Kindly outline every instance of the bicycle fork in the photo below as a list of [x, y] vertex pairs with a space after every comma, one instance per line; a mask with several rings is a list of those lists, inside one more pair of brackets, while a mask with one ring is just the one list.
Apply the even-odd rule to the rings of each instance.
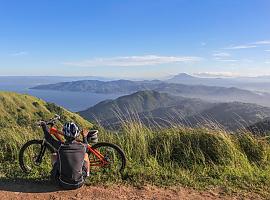
[[46, 149], [46, 140], [44, 139], [39, 153], [35, 161], [36, 166], [37, 165], [40, 165], [42, 161], [42, 159], [45, 153]]

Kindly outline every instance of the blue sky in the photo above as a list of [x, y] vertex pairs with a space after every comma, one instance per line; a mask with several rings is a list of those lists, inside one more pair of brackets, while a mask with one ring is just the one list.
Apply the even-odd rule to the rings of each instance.
[[68, 76], [72, 75], [87, 76], [91, 75], [113, 77], [151, 78], [166, 76], [183, 72], [192, 73], [203, 73], [233, 75], [261, 75], [270, 74], [270, 0], [264, 0], [114, 0], [42, 0], [38, 1], [23, 0], [0, 0], [0, 75], [59, 75]]

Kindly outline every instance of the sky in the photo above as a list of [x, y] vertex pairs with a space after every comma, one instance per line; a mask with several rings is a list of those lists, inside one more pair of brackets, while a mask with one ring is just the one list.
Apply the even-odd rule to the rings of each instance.
[[270, 0], [264, 0], [56, 0], [0, 0], [0, 75], [84, 76], [96, 76], [130, 78], [156, 78], [165, 77], [183, 72], [193, 74], [205, 73], [232, 76], [245, 76], [270, 75]]

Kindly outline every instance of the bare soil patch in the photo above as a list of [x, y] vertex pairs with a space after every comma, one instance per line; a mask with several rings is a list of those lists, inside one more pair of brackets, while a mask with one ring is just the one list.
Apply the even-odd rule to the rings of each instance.
[[219, 189], [208, 191], [198, 191], [190, 188], [176, 187], [166, 188], [162, 188], [151, 186], [145, 186], [140, 188], [129, 186], [120, 185], [104, 186], [85, 186], [79, 189], [75, 190], [64, 191], [64, 190], [47, 182], [34, 183], [28, 182], [12, 182], [0, 181], [0, 199], [3, 200], [30, 200], [34, 199], [41, 200], [74, 200], [85, 199], [114, 200], [118, 199], [135, 200], [145, 199], [146, 200], [190, 200], [188, 199], [197, 200], [203, 200], [234, 199], [261, 199], [263, 198], [255, 194], [251, 194], [241, 195], [238, 194], [230, 195], [224, 193]]

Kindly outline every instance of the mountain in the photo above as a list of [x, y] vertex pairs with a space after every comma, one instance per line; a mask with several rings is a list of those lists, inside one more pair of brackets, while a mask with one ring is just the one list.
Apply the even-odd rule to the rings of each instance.
[[191, 79], [195, 79], [197, 78], [193, 76], [186, 73], [181, 73], [176, 75], [172, 78], [168, 80], [175, 80], [173, 79], [178, 80], [178, 79], [181, 80], [186, 80], [184, 79], [188, 80]]
[[[133, 117], [138, 114], [146, 118], [161, 117], [161, 115], [166, 116], [166, 114], [170, 114], [173, 113], [173, 109], [180, 111], [182, 115], [188, 115], [193, 114], [208, 106], [210, 104], [207, 102], [203, 102], [202, 100], [194, 99], [188, 99], [183, 97], [177, 96], [173, 96], [165, 93], [161, 93], [154, 91], [140, 91], [133, 94], [120, 97], [115, 100], [109, 100], [101, 102], [94, 106], [84, 111], [79, 112], [80, 115], [89, 120], [94, 120], [96, 119], [101, 120], [102, 123], [106, 121], [116, 121], [119, 119], [113, 119], [119, 117]], [[163, 109], [167, 109], [164, 113]], [[171, 112], [166, 112], [169, 110]]]
[[86, 80], [99, 80], [106, 81], [113, 80], [108, 78], [103, 77], [91, 76], [86, 76], [82, 77], [78, 76], [0, 76], [0, 79], [1, 85], [11, 86], [13, 85], [17, 85], [19, 84], [28, 87], [33, 87], [37, 85], [49, 84], [53, 84], [61, 82], [73, 81]]
[[103, 93], [131, 93], [140, 90], [146, 89], [149, 87], [153, 87], [158, 81], [133, 81], [125, 80], [109, 81], [87, 80], [82, 80], [84, 81], [63, 82], [58, 83], [54, 84], [42, 85], [31, 88], [34, 89], [50, 90], [71, 91], [80, 91], [84, 92]]
[[254, 104], [237, 102], [232, 102], [228, 103], [218, 103], [209, 109], [207, 109], [200, 113], [199, 115], [186, 119], [190, 123], [194, 125], [194, 124], [198, 124], [207, 122], [207, 121], [216, 123], [217, 125], [219, 124], [229, 129], [230, 130], [235, 130], [241, 128], [245, 129], [244, 128], [250, 125], [265, 119], [266, 118], [270, 116], [270, 108]]
[[32, 132], [36, 133], [38, 128], [35, 124], [36, 121], [43, 119], [47, 119], [52, 118], [54, 114], [58, 114], [62, 117], [61, 121], [63, 122], [70, 121], [74, 121], [81, 126], [86, 127], [90, 127], [92, 126], [89, 122], [85, 120], [80, 116], [54, 104], [46, 102], [38, 98], [28, 95], [19, 94], [11, 92], [0, 92], [0, 127], [2, 132], [18, 131], [17, 134], [23, 134], [23, 130], [29, 131], [29, 135]]
[[181, 74], [176, 75], [171, 78], [167, 79], [166, 82], [171, 83], [185, 84], [192, 85], [205, 85], [209, 86], [230, 87], [235, 87], [247, 90], [250, 90], [264, 92], [270, 92], [270, 77], [268, 76], [246, 77], [238, 77], [214, 75], [209, 74], [205, 73], [200, 73], [195, 76], [193, 76], [183, 73], [179, 73]]
[[270, 131], [270, 117], [266, 117], [268, 118], [264, 118], [263, 120], [253, 124], [247, 127], [247, 131], [248, 130], [252, 133], [258, 135], [269, 135]]
[[[53, 84], [36, 86], [32, 89], [48, 90], [69, 91], [78, 91], [98, 93], [130, 94], [138, 91], [147, 90], [154, 90], [160, 92], [192, 98], [200, 98], [207, 101], [230, 102], [237, 101], [249, 103], [254, 103], [259, 104], [265, 106], [270, 106], [270, 94], [266, 93], [262, 93], [254, 92], [233, 87], [228, 88], [226, 87], [211, 86], [199, 85], [191, 85], [172, 83], [164, 82], [156, 80], [150, 81], [134, 81], [124, 80], [110, 81], [86, 80], [81, 81], [64, 82]], [[186, 74], [181, 74], [180, 76], [186, 79], [195, 79]]]
[[198, 99], [175, 96], [169, 94], [156, 92], [157, 91], [140, 91], [130, 95], [122, 96], [117, 99], [104, 101], [84, 111], [78, 113], [86, 119], [91, 121], [93, 120], [97, 121], [106, 127], [110, 127], [117, 126], [123, 120], [127, 120], [140, 119], [144, 124], [151, 125], [169, 126], [176, 123], [192, 126], [209, 124], [209, 122], [214, 122], [221, 125], [230, 130], [234, 130], [240, 128], [242, 128], [262, 120], [267, 117], [270, 117], [270, 108], [253, 104], [237, 102], [223, 103], [211, 103]]
[[228, 78], [212, 77], [208, 77], [194, 76], [184, 73], [180, 73], [167, 80], [166, 82], [171, 83], [176, 83], [192, 85], [199, 85], [218, 86], [224, 86], [231, 87], [235, 85], [233, 83], [236, 81], [232, 78]]

